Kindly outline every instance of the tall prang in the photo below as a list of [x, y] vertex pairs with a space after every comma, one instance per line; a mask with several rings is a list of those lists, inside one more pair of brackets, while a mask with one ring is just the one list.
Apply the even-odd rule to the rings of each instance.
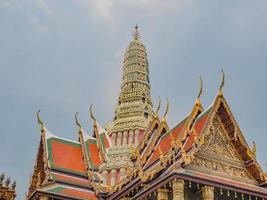
[[116, 106], [114, 119], [113, 124], [109, 132], [111, 137], [113, 141], [113, 145], [132, 145], [136, 146], [142, 138], [144, 132], [147, 128], [149, 122], [151, 118], [152, 114], [153, 105], [151, 99], [150, 86], [149, 73], [149, 69], [147, 55], [145, 46], [140, 40], [140, 36], [137, 24], [133, 33], [133, 39], [128, 46], [125, 55], [123, 66], [121, 89], [117, 106]]
[[140, 40], [140, 35], [136, 24], [133, 34], [133, 38], [126, 50], [123, 66], [121, 89], [119, 96], [118, 103], [115, 110], [115, 114], [112, 125], [108, 129], [108, 134], [112, 141], [112, 145], [107, 152], [106, 157], [106, 161], [99, 168], [101, 174], [104, 179], [108, 179], [109, 175], [111, 178], [110, 185], [116, 185], [117, 176], [123, 178], [126, 174], [127, 168], [135, 168], [131, 159], [131, 154], [132, 148], [136, 148], [143, 139], [146, 131], [153, 115], [153, 105], [151, 99], [150, 88], [149, 71], [147, 55], [145, 46]]

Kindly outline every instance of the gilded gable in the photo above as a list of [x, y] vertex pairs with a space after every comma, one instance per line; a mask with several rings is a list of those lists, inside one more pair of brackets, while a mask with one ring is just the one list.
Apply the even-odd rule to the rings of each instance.
[[230, 178], [237, 179], [241, 179], [247, 182], [255, 182], [251, 175], [248, 172], [245, 166], [243, 160], [239, 156], [235, 148], [232, 144], [229, 138], [220, 121], [217, 116], [215, 116], [209, 128], [205, 134], [205, 142], [200, 148], [191, 164], [188, 168], [200, 171], [207, 172], [207, 171], [211, 174], [218, 175]]

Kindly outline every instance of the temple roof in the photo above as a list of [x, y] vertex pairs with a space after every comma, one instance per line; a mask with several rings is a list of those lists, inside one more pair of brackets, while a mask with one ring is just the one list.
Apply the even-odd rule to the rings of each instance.
[[[196, 180], [225, 187], [225, 183], [232, 187], [235, 183], [244, 192], [249, 185], [248, 191], [261, 195], [267, 195], [266, 187], [267, 183], [267, 178], [256, 159], [256, 147], [250, 148], [235, 119], [223, 95], [222, 90], [224, 83], [224, 72], [221, 86], [212, 104], [204, 110], [200, 100], [203, 84], [201, 80], [199, 93], [191, 112], [187, 115], [170, 130], [166, 118], [169, 108], [169, 100], [162, 120], [159, 117], [158, 112], [160, 108], [160, 102], [156, 112], [154, 112], [150, 93], [149, 71], [146, 50], [140, 39], [140, 34], [136, 25], [133, 35], [133, 39], [126, 50], [123, 66], [123, 71], [121, 89], [113, 123], [108, 130], [102, 129], [93, 114], [91, 105], [90, 112], [93, 123], [93, 134], [87, 134], [78, 121], [76, 112], [75, 118], [78, 131], [78, 141], [63, 138], [51, 133], [45, 126], [37, 112], [38, 123], [41, 127], [41, 138], [33, 173], [30, 180], [28, 199], [34, 199], [35, 194], [45, 194], [49, 196], [55, 196], [61, 199], [98, 199], [101, 195], [110, 199], [118, 199], [133, 191], [143, 188], [138, 195], [147, 190], [144, 185], [162, 184], [161, 180], [176, 177], [180, 177], [190, 180]], [[122, 145], [112, 144], [110, 136], [114, 133], [116, 137], [123, 132], [125, 137], [119, 137], [119, 141]], [[222, 166], [227, 162], [238, 168], [233, 174], [229, 167]], [[116, 178], [111, 184], [111, 176]], [[217, 139], [214, 143], [213, 138]], [[208, 160], [212, 157], [213, 161]], [[113, 164], [108, 166], [109, 162]]]
[[[267, 190], [259, 187], [262, 183], [266, 182], [266, 178], [263, 176], [263, 172], [251, 150], [245, 141], [243, 136], [222, 94], [220, 92], [210, 107], [204, 110], [199, 102], [194, 107], [191, 113], [180, 122], [172, 129], [161, 134], [157, 137], [155, 136], [157, 131], [154, 131], [150, 138], [155, 138], [156, 142], [153, 142], [147, 137], [146, 149], [152, 149], [152, 151], [148, 151], [148, 157], [145, 153], [137, 154], [135, 166], [139, 166], [121, 182], [117, 186], [113, 187], [113, 194], [111, 199], [115, 199], [119, 197], [118, 195], [123, 194], [124, 189], [125, 187], [125, 192], [133, 189], [143, 184], [149, 183], [149, 185], [153, 185], [153, 182], [158, 182], [160, 177], [164, 177], [176, 170], [181, 171], [189, 177], [193, 178], [197, 175], [199, 179], [210, 181], [210, 184], [216, 180], [210, 177], [216, 176], [219, 184], [221, 179], [225, 179], [231, 184], [240, 182], [240, 186], [245, 190], [248, 184], [253, 192], [258, 192], [260, 195], [267, 194]], [[229, 175], [221, 176], [216, 175], [217, 172], [214, 172], [215, 175], [209, 176], [204, 173], [202, 176], [200, 172], [191, 169], [191, 166], [205, 143], [206, 139], [206, 135], [213, 121], [218, 118], [222, 123], [223, 128], [224, 127], [229, 138], [233, 138], [230, 142], [237, 153], [241, 163], [243, 163], [248, 174], [247, 181], [236, 178]], [[233, 133], [233, 129], [229, 127], [232, 124], [235, 128], [237, 133]]]

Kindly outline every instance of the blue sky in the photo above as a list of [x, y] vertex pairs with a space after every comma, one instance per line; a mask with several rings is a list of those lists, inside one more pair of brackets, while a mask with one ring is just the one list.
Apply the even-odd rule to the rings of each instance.
[[254, 1], [244, 0], [227, 1], [211, 0], [164, 0], [67, 0], [0, 0], [0, 142], [0, 172], [4, 172], [18, 183], [18, 199], [23, 199], [34, 164], [40, 138], [40, 134], [35, 115], [38, 109], [42, 110], [41, 115], [48, 129], [59, 136], [73, 139], [77, 138], [74, 115], [77, 110], [80, 114], [80, 119], [84, 127], [90, 132], [92, 126], [89, 116], [89, 105], [93, 103], [96, 117], [102, 125], [112, 120], [114, 109], [118, 96], [120, 86], [123, 56], [130, 39], [135, 23], [139, 24], [142, 40], [147, 48], [154, 105], [159, 94], [163, 99], [169, 98], [171, 104], [168, 119], [170, 126], [174, 126], [192, 109], [198, 90], [198, 77], [202, 76], [204, 83], [203, 105], [207, 108], [215, 98], [221, 79], [220, 69], [224, 68], [226, 75], [224, 94], [249, 144], [254, 140], [257, 144], [257, 159], [266, 171], [267, 156], [265, 147], [267, 138], [265, 123], [266, 118], [267, 86], [266, 82], [267, 64], [267, 0]]

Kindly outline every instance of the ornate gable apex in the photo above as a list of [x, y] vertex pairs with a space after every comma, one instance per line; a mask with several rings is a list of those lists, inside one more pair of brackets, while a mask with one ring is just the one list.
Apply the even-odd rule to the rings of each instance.
[[210, 174], [227, 177], [227, 178], [240, 179], [247, 182], [252, 183], [256, 183], [254, 178], [250, 174], [246, 168], [244, 161], [242, 159], [231, 142], [229, 137], [223, 127], [218, 117], [219, 116], [215, 116], [210, 126], [205, 135], [205, 140], [204, 144], [200, 148], [200, 149], [196, 154], [189, 168], [206, 173], [209, 172]]
[[45, 182], [48, 181], [49, 167], [47, 154], [46, 136], [45, 138], [46, 133], [46, 129], [43, 125], [42, 127], [41, 130], [41, 137], [36, 160], [34, 167], [34, 170], [32, 175], [30, 178], [30, 182], [28, 192], [27, 196], [28, 195], [29, 196]]
[[[203, 141], [197, 145], [193, 145], [192, 149], [189, 150], [188, 154], [191, 158], [191, 162], [187, 164], [194, 164], [196, 158], [202, 154], [200, 150], [207, 148], [210, 142], [221, 141], [218, 145], [213, 147], [213, 152], [217, 147], [217, 153], [223, 154], [224, 158], [226, 153], [228, 157], [232, 156], [231, 161], [238, 160], [242, 162], [249, 175], [247, 176], [255, 178], [253, 179], [260, 183], [265, 181], [262, 170], [259, 164], [257, 163], [255, 153], [249, 147], [246, 141], [244, 136], [241, 131], [225, 99], [221, 93], [219, 93], [214, 102], [211, 108], [208, 118], [206, 122], [203, 126], [201, 130], [197, 135], [197, 138]], [[216, 168], [216, 165], [208, 164], [206, 163], [207, 166]], [[227, 147], [226, 150], [222, 149], [220, 150], [218, 149], [223, 147]], [[228, 169], [230, 166], [224, 166], [223, 169]], [[212, 135], [214, 138], [214, 140], [211, 139]], [[213, 130], [213, 135], [211, 134]], [[211, 149], [208, 150], [211, 151]]]

